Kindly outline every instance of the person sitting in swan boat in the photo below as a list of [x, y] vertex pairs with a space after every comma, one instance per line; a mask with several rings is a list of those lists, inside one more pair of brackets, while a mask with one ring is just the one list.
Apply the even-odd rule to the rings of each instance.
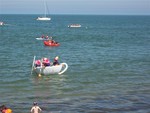
[[57, 55], [54, 59], [53, 65], [56, 66], [54, 65], [59, 65], [58, 59], [60, 58], [58, 57]]
[[43, 58], [42, 61], [43, 66], [50, 66], [50, 60], [47, 58]]
[[41, 61], [40, 60], [36, 60], [35, 63], [35, 67], [40, 67], [41, 65]]

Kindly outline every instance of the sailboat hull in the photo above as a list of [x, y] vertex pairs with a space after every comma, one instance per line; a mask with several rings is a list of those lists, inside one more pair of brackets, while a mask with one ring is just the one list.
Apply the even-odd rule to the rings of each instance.
[[47, 20], [51, 20], [51, 18], [47, 17], [38, 17], [37, 20], [43, 20], [43, 21]]

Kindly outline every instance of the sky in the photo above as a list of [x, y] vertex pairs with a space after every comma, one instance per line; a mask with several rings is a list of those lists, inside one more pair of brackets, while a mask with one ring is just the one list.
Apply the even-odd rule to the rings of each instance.
[[[46, 0], [47, 6], [48, 6], [49, 14], [84, 14], [103, 15], [150, 15], [150, 0]], [[0, 0], [0, 14], [43, 14], [44, 12], [44, 0]]]

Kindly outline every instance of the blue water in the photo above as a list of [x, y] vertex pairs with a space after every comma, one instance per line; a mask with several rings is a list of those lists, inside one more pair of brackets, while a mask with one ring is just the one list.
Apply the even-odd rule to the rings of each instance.
[[[36, 21], [36, 18], [40, 15], [1, 15], [0, 20], [5, 22], [6, 26], [0, 26], [0, 63], [0, 105], [4, 104], [12, 109], [16, 113], [28, 113], [34, 101], [37, 101], [44, 113], [123, 113], [150, 113], [150, 20], [150, 16], [116, 16], [68, 15], [51, 15], [52, 21]], [[62, 75], [54, 75], [38, 77], [35, 75], [31, 75], [31, 69], [34, 54], [37, 58], [48, 57], [52, 61], [54, 57], [58, 55], [60, 57], [59, 62], [66, 62], [69, 66], [68, 70]], [[62, 45], [58, 47], [45, 47], [42, 42], [35, 39], [36, 37], [40, 37], [42, 34], [51, 36]], [[82, 28], [68, 28], [67, 25], [73, 23], [78, 23], [82, 25]]]

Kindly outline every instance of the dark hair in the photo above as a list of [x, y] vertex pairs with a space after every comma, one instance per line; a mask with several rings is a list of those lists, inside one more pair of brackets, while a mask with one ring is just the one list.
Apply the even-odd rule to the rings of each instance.
[[1, 105], [3, 106], [0, 106], [0, 109], [1, 111], [7, 108], [5, 105]]
[[33, 105], [37, 105], [37, 102], [33, 102]]

